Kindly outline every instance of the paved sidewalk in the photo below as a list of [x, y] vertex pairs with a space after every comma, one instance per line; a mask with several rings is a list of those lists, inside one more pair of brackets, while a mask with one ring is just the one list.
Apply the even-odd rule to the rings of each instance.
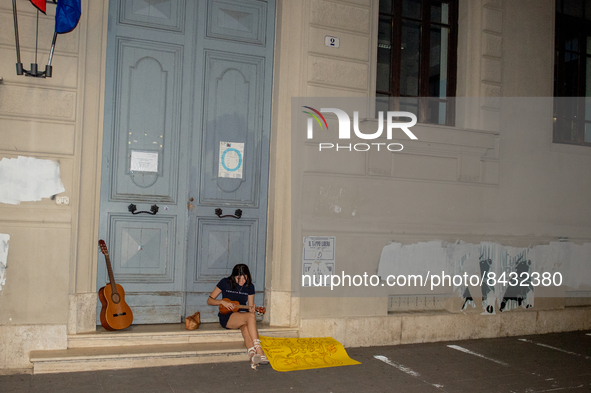
[[353, 359], [360, 361], [361, 365], [282, 373], [276, 372], [268, 365], [252, 371], [246, 362], [148, 368], [138, 369], [35, 375], [0, 375], [0, 392], [21, 393], [51, 392], [62, 393], [122, 393], [267, 392], [390, 392], [395, 391], [408, 393], [429, 392], [591, 392], [591, 331], [541, 335], [421, 344], [346, 349]]

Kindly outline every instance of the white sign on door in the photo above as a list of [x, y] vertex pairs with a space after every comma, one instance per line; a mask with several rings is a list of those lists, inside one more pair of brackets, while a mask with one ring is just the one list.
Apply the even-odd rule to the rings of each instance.
[[135, 171], [144, 172], [158, 172], [158, 165], [159, 153], [157, 152], [141, 151], [131, 150], [131, 160], [130, 169], [133, 173]]
[[220, 148], [218, 177], [242, 179], [243, 175], [243, 163], [244, 143], [238, 143], [226, 142], [220, 141]]

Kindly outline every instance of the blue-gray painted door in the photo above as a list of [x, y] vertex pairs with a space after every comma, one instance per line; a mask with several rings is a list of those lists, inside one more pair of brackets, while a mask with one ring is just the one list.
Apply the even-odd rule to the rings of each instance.
[[[219, 279], [228, 275], [235, 263], [248, 263], [257, 289], [256, 303], [263, 303], [273, 46], [275, 1], [241, 0], [112, 0], [110, 4], [107, 52], [100, 233], [109, 248], [116, 282], [124, 287], [127, 301], [134, 313], [134, 323], [176, 323], [199, 310], [204, 321], [216, 319], [214, 308], [205, 305], [207, 297]], [[102, 287], [108, 281], [104, 259], [99, 256], [97, 286]], [[128, 209], [133, 202], [139, 211], [149, 211], [152, 205], [158, 205], [158, 214], [132, 214]], [[241, 218], [220, 218], [215, 214], [218, 207], [226, 215], [242, 210]]]

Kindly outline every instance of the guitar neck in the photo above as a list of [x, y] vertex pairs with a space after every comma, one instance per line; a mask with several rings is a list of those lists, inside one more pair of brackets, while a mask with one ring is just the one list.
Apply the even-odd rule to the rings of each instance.
[[109, 255], [105, 255], [106, 263], [107, 268], [110, 282], [112, 288], [112, 292], [115, 294], [117, 294], [117, 290], [112, 269]]
[[[259, 313], [264, 314], [266, 310], [265, 309], [264, 307], [257, 307], [259, 306], [255, 307], [255, 312]], [[250, 306], [246, 305], [241, 305], [237, 306], [235, 305], [236, 308], [241, 309], [249, 309]]]
[[107, 246], [104, 240], [100, 239], [98, 243], [101, 250], [105, 258], [107, 268], [110, 282], [112, 291], [113, 294], [117, 294], [117, 288], [115, 283], [114, 276], [111, 265], [109, 253], [107, 247]]

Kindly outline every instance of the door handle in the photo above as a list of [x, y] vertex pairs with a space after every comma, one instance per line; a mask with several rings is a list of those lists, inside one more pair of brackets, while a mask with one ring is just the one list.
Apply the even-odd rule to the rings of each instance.
[[156, 215], [159, 209], [159, 208], [156, 204], [152, 205], [150, 211], [142, 211], [136, 212], [137, 208], [135, 204], [130, 204], [128, 207], [128, 211], [135, 215], [138, 214], [144, 213], [154, 215]]
[[240, 219], [242, 215], [242, 210], [240, 209], [235, 210], [235, 211], [234, 215], [223, 215], [222, 217], [223, 212], [221, 208], [217, 208], [215, 209], [215, 213], [219, 218], [223, 218], [230, 217], [237, 219]]

